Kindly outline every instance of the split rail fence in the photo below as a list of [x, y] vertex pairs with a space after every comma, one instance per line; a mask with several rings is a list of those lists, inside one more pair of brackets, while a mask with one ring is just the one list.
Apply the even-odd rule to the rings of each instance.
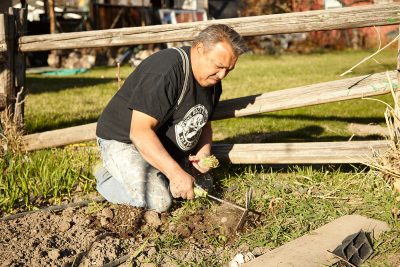
[[[8, 107], [14, 111], [13, 115], [19, 121], [23, 121], [23, 101], [25, 93], [25, 76], [24, 53], [29, 52], [62, 49], [121, 46], [193, 40], [197, 33], [210, 24], [219, 23], [228, 24], [244, 36], [252, 36], [273, 34], [356, 28], [371, 26], [400, 25], [400, 2], [381, 5], [372, 5], [334, 9], [248, 17], [200, 22], [92, 31], [29, 36], [24, 36], [26, 25], [26, 9], [10, 9], [9, 14], [0, 14], [0, 111]], [[383, 72], [369, 75], [310, 85], [221, 101], [217, 107], [214, 120], [246, 116], [275, 111], [385, 94], [390, 93], [389, 81]], [[389, 146], [389, 142], [385, 140], [373, 140], [369, 141], [325, 142], [242, 144], [213, 144], [213, 153], [222, 160], [238, 164], [245, 163], [265, 164], [318, 163], [358, 163], [375, 154], [384, 152]], [[27, 135], [22, 138], [28, 151], [45, 148], [61, 146], [95, 139], [95, 123], [85, 125]], [[398, 81], [398, 69], [389, 74], [392, 83], [397, 89]]]

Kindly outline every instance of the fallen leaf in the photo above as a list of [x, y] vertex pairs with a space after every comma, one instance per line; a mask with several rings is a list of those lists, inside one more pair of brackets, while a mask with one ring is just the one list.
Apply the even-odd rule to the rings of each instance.
[[400, 212], [398, 208], [394, 207], [393, 209], [392, 207], [392, 213], [396, 218], [400, 213]]
[[400, 193], [400, 179], [396, 179], [393, 184], [394, 187], [397, 191], [398, 192]]

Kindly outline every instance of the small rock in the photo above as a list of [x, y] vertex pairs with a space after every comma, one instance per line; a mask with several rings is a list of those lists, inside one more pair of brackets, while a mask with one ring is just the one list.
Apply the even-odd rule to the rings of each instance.
[[300, 187], [298, 190], [299, 194], [302, 195], [307, 193], [308, 189], [304, 187]]
[[147, 252], [147, 256], [150, 257], [156, 254], [157, 252], [155, 248], [156, 247], [150, 247], [148, 251]]
[[181, 224], [177, 226], [176, 230], [179, 235], [185, 238], [189, 237], [191, 234], [191, 232], [188, 226], [183, 224]]
[[167, 224], [169, 216], [169, 214], [165, 212], [163, 213], [161, 213], [160, 218], [161, 216], [161, 221], [163, 224]]
[[157, 212], [151, 211], [146, 211], [144, 214], [144, 219], [146, 223], [147, 224], [153, 227], [158, 227], [163, 224], [162, 223]]
[[54, 261], [58, 259], [60, 255], [60, 251], [58, 249], [54, 249], [48, 252], [48, 256], [50, 259]]
[[242, 243], [238, 248], [238, 252], [245, 252], [249, 251], [249, 245], [245, 243]]
[[228, 219], [226, 218], [228, 217], [222, 217], [220, 221], [222, 223], [226, 223]]
[[107, 224], [109, 223], [107, 218], [103, 217], [100, 218], [100, 223], [102, 227], [109, 225]]
[[399, 218], [400, 214], [400, 210], [396, 207], [393, 207], [392, 209], [392, 213], [395, 218]]
[[267, 247], [255, 247], [252, 252], [253, 255], [256, 256], [256, 257], [266, 253], [270, 251], [271, 249]]
[[170, 232], [175, 232], [176, 230], [176, 225], [174, 223], [170, 223], [172, 224], [169, 224], [168, 229]]
[[59, 231], [64, 232], [65, 232], [69, 230], [71, 226], [71, 223], [69, 221], [65, 220], [64, 220], [60, 222], [59, 227], [58, 226]]
[[145, 260], [145, 256], [142, 252], [136, 259], [140, 262], [143, 262]]
[[62, 217], [72, 217], [74, 210], [72, 207], [70, 207], [62, 211]]
[[229, 262], [229, 267], [237, 267], [245, 262], [244, 259], [244, 258], [243, 254], [239, 253], [240, 254], [236, 254], [233, 259]]
[[101, 216], [108, 219], [112, 219], [114, 216], [114, 215], [113, 211], [109, 208], [104, 208], [101, 213]]
[[4, 264], [1, 266], [11, 266], [12, 264], [12, 260], [8, 259], [7, 259], [1, 263]]
[[217, 247], [215, 251], [217, 255], [220, 254], [224, 252], [224, 248], [222, 247]]
[[247, 262], [251, 261], [251, 260], [255, 259], [255, 256], [250, 252], [248, 252], [244, 254], [244, 261]]

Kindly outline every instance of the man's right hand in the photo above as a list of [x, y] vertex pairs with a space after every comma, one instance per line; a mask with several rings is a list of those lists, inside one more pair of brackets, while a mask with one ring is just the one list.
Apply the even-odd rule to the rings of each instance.
[[178, 198], [180, 197], [184, 199], [193, 199], [195, 196], [193, 191], [194, 179], [193, 177], [184, 171], [183, 171], [178, 174], [174, 175], [174, 176], [169, 178], [170, 182], [170, 189], [171, 193], [174, 198]]

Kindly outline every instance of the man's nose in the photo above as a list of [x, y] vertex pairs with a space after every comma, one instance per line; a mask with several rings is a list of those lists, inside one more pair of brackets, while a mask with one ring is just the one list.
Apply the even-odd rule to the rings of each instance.
[[226, 77], [227, 71], [225, 69], [221, 69], [217, 74], [218, 78], [221, 80]]

